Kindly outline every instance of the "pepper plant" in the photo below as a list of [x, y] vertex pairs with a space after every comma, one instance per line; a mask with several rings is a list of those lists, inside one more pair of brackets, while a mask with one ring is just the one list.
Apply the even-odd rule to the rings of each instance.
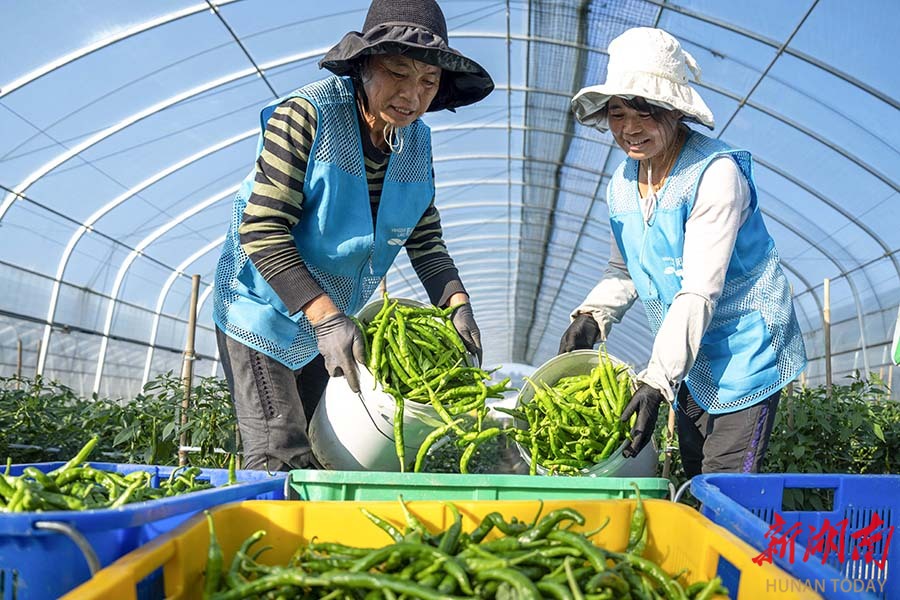
[[141, 394], [133, 399], [82, 398], [65, 385], [38, 377], [34, 379], [0, 378], [0, 458], [8, 456], [18, 463], [64, 460], [74, 455], [93, 434], [100, 440], [93, 460], [124, 463], [170, 465], [177, 464], [178, 447], [182, 431], [186, 432], [186, 443], [199, 449], [188, 453], [188, 462], [195, 466], [222, 467], [227, 466], [228, 454], [237, 451], [235, 416], [225, 381], [212, 377], [199, 379], [192, 388], [190, 408], [185, 415], [185, 425], [181, 425], [182, 380], [170, 372], [161, 375], [147, 384]]

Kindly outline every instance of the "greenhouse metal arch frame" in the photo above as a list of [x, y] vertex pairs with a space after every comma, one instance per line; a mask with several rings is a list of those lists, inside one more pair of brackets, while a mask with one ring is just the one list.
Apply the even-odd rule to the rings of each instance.
[[[897, 150], [889, 142], [898, 125], [896, 88], [839, 63], [810, 40], [823, 30], [834, 31], [841, 3], [818, 0], [782, 10], [767, 22], [747, 6], [710, 7], [698, 1], [539, 2], [444, 0], [453, 44], [487, 56], [501, 48], [500, 59], [484, 59], [498, 83], [486, 117], [475, 110], [426, 118], [434, 132], [439, 208], [444, 211], [448, 242], [463, 276], [472, 278], [473, 302], [487, 339], [505, 341], [487, 355], [490, 361], [539, 364], [552, 355], [569, 313], [599, 277], [608, 252], [604, 192], [610, 169], [622, 158], [609, 137], [573, 124], [567, 101], [582, 86], [595, 82], [605, 63], [605, 42], [628, 26], [662, 26], [680, 38], [709, 72], [698, 85], [723, 122], [713, 134], [755, 153], [763, 209], [795, 287], [795, 299], [812, 361], [807, 374], [811, 382], [822, 382], [823, 276], [839, 287], [833, 295], [836, 374], [888, 369], [887, 351], [900, 291], [895, 220], [876, 209], [897, 199]], [[157, 168], [151, 160], [141, 178], [84, 216], [60, 203], [72, 183], [54, 184], [76, 172], [83, 187], [94, 182], [76, 162], [108, 161], [91, 153], [184, 106], [263, 83], [268, 99], [323, 74], [310, 68], [342, 31], [359, 27], [367, 2], [351, 2], [340, 14], [290, 15], [280, 21], [248, 18], [258, 0], [182, 4], [176, 11], [129, 20], [128, 3], [115, 15], [123, 20], [107, 37], [87, 36], [88, 44], [64, 46], [22, 73], [14, 68], [0, 72], [0, 99], [12, 131], [34, 129], [9, 141], [17, 146], [0, 151], [0, 182], [6, 191], [0, 209], [0, 225], [22, 238], [26, 232], [12, 208], [23, 203], [48, 214], [40, 218], [77, 223], [52, 268], [30, 263], [5, 245], [1, 259], [12, 286], [36, 273], [52, 281], [48, 295], [26, 299], [27, 311], [4, 305], [4, 325], [17, 331], [40, 323], [39, 350], [34, 350], [34, 371], [63, 379], [53, 332], [93, 330], [58, 316], [61, 292], [82, 285], [65, 277], [83, 255], [77, 249], [82, 239], [104, 237], [129, 257], [107, 263], [115, 278], [96, 271], [95, 278], [112, 284], [89, 291], [108, 307], [102, 318], [91, 391], [128, 396], [156, 370], [175, 365], [178, 331], [187, 321], [183, 289], [192, 269], [210, 282], [227, 219], [210, 236], [192, 217], [213, 221], [239, 178], [219, 178], [220, 194], [209, 194], [189, 210], [172, 205], [156, 208], [170, 217], [157, 223], [150, 235], [142, 233], [145, 222], [138, 217], [131, 232], [104, 228], [173, 180], [207, 170], [212, 161], [238, 171], [239, 160], [223, 156], [255, 141], [256, 108], [243, 108], [243, 127], [218, 130], [215, 141], [202, 143]], [[221, 37], [211, 36], [203, 53], [233, 50], [232, 71], [171, 84], [169, 93], [116, 119], [96, 119], [73, 126], [74, 117], [105, 101], [104, 93], [43, 125], [21, 109], [31, 95], [44, 93], [82, 63], [115, 55], [116, 50], [176, 27], [196, 27], [200, 41], [213, 22], [222, 27]], [[883, 133], [864, 126], [856, 114], [835, 130], [791, 103], [775, 104], [767, 87], [791, 89], [834, 120], [846, 116], [822, 98], [784, 84], [794, 60], [814, 70], [882, 116]], [[840, 167], [831, 179], [767, 146], [769, 129], [791, 133], [796, 147], [808, 147]], [[617, 354], [638, 365], [649, 356], [649, 331], [639, 315], [620, 324]], [[125, 356], [141, 353], [140, 368], [102, 383], [109, 342], [128, 338], [143, 350], [117, 349]], [[399, 261], [387, 277], [389, 291], [424, 299], [407, 262]], [[294, 28], [306, 31], [320, 22], [334, 25], [306, 49], [284, 44], [278, 33]], [[842, 179], [855, 177], [864, 192], [888, 194], [872, 205], [857, 207], [847, 201]], [[148, 313], [148, 331], [125, 336], [119, 329], [120, 308]], [[215, 357], [206, 303], [201, 301], [202, 356]], [[148, 289], [146, 306], [119, 293], [137, 282]], [[129, 272], [148, 258], [160, 271], [151, 281]], [[184, 242], [177, 258], [157, 249], [176, 235]], [[730, 67], [750, 71], [740, 86], [720, 72]], [[869, 11], [887, 19], [897, 6], [873, 1]], [[872, 39], [855, 53], [873, 57], [886, 51]], [[888, 149], [873, 160], [860, 140]], [[168, 362], [153, 364], [156, 347], [170, 349]], [[55, 127], [74, 127], [67, 141], [52, 135]], [[3, 370], [11, 372], [10, 347], [4, 347]], [[473, 249], [492, 239], [494, 255]], [[125, 89], [153, 76], [117, 83]], [[492, 151], [467, 152], [469, 142]], [[186, 52], [181, 60], [187, 63], [202, 55]], [[507, 269], [495, 253], [505, 247]], [[34, 315], [33, 304], [46, 306], [42, 315]], [[243, 168], [248, 170], [250, 153], [244, 151]], [[465, 195], [467, 202], [456, 202], [451, 193]], [[481, 31], [466, 31], [474, 19]], [[453, 169], [475, 176], [454, 177]], [[88, 10], [92, 2], [73, 3]], [[160, 70], [178, 68], [176, 60]]]

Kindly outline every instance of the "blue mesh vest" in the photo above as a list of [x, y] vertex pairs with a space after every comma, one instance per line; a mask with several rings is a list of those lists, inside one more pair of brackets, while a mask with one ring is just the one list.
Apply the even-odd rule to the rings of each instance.
[[[389, 158], [374, 230], [353, 86], [349, 78], [333, 76], [301, 88], [271, 103], [261, 111], [261, 130], [277, 106], [287, 98], [299, 96], [308, 100], [317, 108], [317, 126], [303, 187], [304, 199], [300, 220], [292, 230], [295, 244], [311, 275], [344, 313], [353, 314], [369, 300], [434, 196], [430, 130], [420, 119], [403, 129], [404, 150]], [[291, 316], [283, 302], [255, 268], [240, 245], [238, 228], [253, 185], [255, 167], [243, 182], [234, 200], [231, 223], [217, 268], [214, 303], [214, 321], [226, 334], [296, 370], [319, 354], [312, 326], [301, 311]], [[256, 154], [262, 151], [263, 141], [261, 133]]]
[[806, 367], [805, 347], [793, 307], [789, 285], [780, 265], [774, 243], [763, 222], [752, 173], [751, 155], [745, 151], [732, 149], [722, 142], [692, 131], [666, 182], [657, 195], [658, 204], [650, 223], [645, 225], [641, 210], [638, 186], [638, 162], [627, 158], [614, 172], [607, 191], [611, 227], [647, 314], [651, 329], [655, 335], [681, 286], [685, 224], [691, 212], [701, 176], [712, 160], [722, 155], [732, 155], [748, 182], [751, 194], [749, 216], [738, 232], [734, 251], [727, 269], [724, 287], [694, 363], [684, 382], [698, 404], [712, 414], [733, 412], [756, 403], [782, 388]]

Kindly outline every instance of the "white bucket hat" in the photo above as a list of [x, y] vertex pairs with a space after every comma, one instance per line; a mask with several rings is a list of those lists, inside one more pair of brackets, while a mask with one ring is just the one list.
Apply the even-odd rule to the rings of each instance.
[[618, 96], [627, 98], [640, 97], [657, 106], [680, 111], [688, 119], [713, 129], [715, 124], [713, 114], [700, 96], [688, 83], [689, 70], [698, 82], [701, 71], [695, 60], [672, 35], [660, 29], [648, 28], [631, 28], [611, 41], [608, 48], [609, 57], [606, 83], [583, 88], [573, 98], [572, 107], [578, 122], [604, 131], [609, 128], [604, 108], [611, 97]]

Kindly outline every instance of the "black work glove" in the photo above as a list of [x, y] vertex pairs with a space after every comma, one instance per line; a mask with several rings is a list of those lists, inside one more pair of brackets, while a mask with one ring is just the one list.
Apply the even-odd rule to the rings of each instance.
[[451, 319], [454, 327], [468, 352], [476, 356], [479, 364], [481, 364], [483, 352], [480, 336], [480, 331], [475, 321], [473, 311], [470, 303], [465, 303], [457, 306], [457, 308], [453, 311]]
[[653, 436], [658, 418], [660, 406], [665, 400], [663, 394], [655, 388], [645, 383], [641, 383], [622, 413], [620, 418], [622, 422], [627, 422], [637, 410], [637, 417], [630, 433], [631, 439], [624, 447], [622, 453], [624, 457], [629, 458], [636, 456], [649, 442]]
[[600, 340], [600, 328], [593, 316], [586, 313], [582, 313], [576, 316], [564, 333], [561, 339], [558, 352], [560, 354], [580, 349], [590, 349]]
[[325, 361], [325, 367], [331, 377], [346, 377], [349, 386], [355, 393], [360, 390], [357, 362], [365, 363], [365, 345], [363, 333], [351, 319], [343, 313], [337, 313], [324, 319], [313, 325], [317, 340], [317, 346]]

